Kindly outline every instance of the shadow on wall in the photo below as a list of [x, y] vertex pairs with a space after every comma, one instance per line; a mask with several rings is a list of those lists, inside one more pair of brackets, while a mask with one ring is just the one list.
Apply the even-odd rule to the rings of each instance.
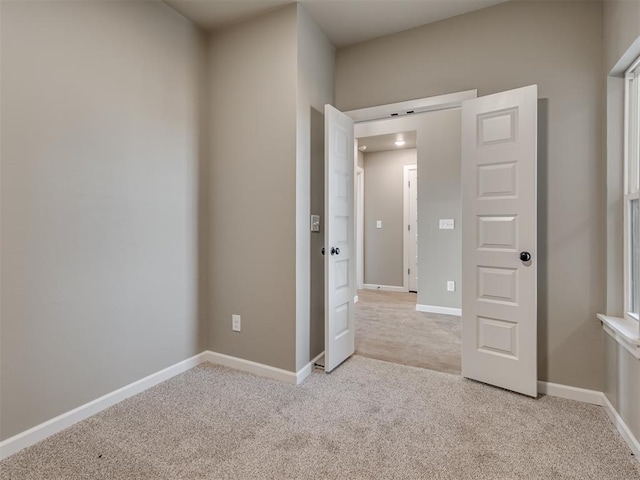
[[197, 239], [198, 243], [197, 254], [197, 284], [198, 294], [197, 307], [198, 331], [197, 352], [211, 349], [208, 341], [209, 329], [208, 323], [209, 319], [209, 256], [208, 252], [209, 244], [208, 224], [209, 208], [209, 149], [208, 145], [209, 139], [208, 133], [210, 126], [208, 122], [208, 116], [209, 98], [208, 94], [209, 76], [207, 58], [207, 36], [201, 33], [199, 39], [200, 47], [196, 88], [198, 95], [196, 103], [197, 107], [198, 143], [198, 169], [197, 188], [198, 216]]
[[548, 289], [547, 285], [548, 263], [547, 235], [548, 225], [548, 184], [547, 180], [548, 170], [548, 98], [538, 99], [538, 112], [537, 169], [537, 281], [538, 351], [538, 379], [543, 380], [548, 380], [548, 357], [547, 352], [541, 351], [548, 343]]
[[321, 253], [324, 242], [324, 166], [325, 162], [324, 155], [324, 114], [311, 107], [310, 124], [310, 146], [311, 150], [310, 159], [310, 204], [311, 214], [320, 215], [320, 232], [311, 232], [310, 250], [310, 271], [311, 275], [310, 290], [310, 359], [324, 351], [324, 258]]

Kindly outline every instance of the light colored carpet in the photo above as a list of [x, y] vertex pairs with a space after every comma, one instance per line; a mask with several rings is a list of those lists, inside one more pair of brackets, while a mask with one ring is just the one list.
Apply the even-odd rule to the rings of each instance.
[[608, 479], [625, 480], [640, 479], [640, 467], [600, 407], [549, 397], [532, 399], [451, 375], [355, 356], [329, 375], [316, 370], [301, 386], [295, 387], [206, 363], [123, 402], [1, 462], [1, 479], [433, 479]]
[[461, 374], [461, 320], [460, 316], [442, 315], [415, 311], [417, 295], [413, 293], [404, 293], [373, 290], [359, 290], [358, 294], [359, 300], [355, 307], [356, 343], [356, 354], [382, 360], [456, 374]]

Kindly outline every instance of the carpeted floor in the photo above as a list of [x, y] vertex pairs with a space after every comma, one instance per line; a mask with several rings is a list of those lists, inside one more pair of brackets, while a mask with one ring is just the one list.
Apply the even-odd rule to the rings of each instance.
[[379, 291], [375, 290], [359, 290], [358, 294], [359, 300], [355, 307], [356, 343], [356, 354], [381, 360], [456, 374], [461, 374], [461, 319], [457, 316], [433, 314], [415, 311], [417, 294]]
[[549, 397], [532, 399], [451, 375], [355, 356], [329, 375], [318, 370], [297, 387], [208, 364], [204, 364], [125, 401], [1, 462], [0, 479], [294, 479], [511, 479], [605, 479], [625, 480], [640, 479], [640, 466], [600, 407]]

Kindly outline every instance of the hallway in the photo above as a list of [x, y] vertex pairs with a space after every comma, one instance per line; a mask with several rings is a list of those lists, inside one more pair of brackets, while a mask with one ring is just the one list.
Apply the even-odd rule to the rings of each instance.
[[359, 300], [355, 309], [356, 339], [355, 354], [390, 362], [455, 374], [461, 374], [461, 328], [460, 317], [419, 312], [415, 310], [416, 294], [369, 290], [359, 290], [358, 294]]

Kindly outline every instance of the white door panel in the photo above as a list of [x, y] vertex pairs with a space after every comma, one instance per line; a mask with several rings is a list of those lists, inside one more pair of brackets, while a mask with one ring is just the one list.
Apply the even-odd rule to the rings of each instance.
[[[463, 212], [463, 306], [463, 376], [532, 396], [537, 396], [537, 294], [536, 221], [537, 85], [462, 102], [462, 172]], [[530, 252], [532, 260], [521, 261], [520, 252]]]
[[355, 291], [354, 239], [355, 235], [354, 220], [354, 135], [352, 119], [331, 106], [326, 104], [325, 109], [325, 297], [325, 371], [330, 372], [354, 353], [355, 340], [353, 302]]

